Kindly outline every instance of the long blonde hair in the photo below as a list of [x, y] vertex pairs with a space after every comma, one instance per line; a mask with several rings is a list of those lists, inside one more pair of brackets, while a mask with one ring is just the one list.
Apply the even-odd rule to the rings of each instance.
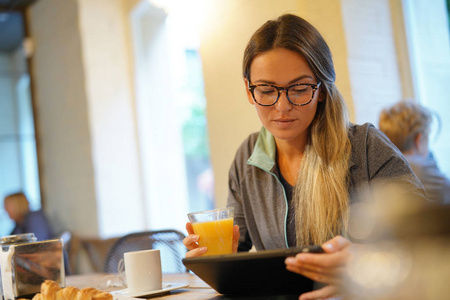
[[305, 151], [294, 189], [293, 200], [295, 210], [297, 245], [321, 244], [332, 237], [347, 230], [348, 222], [348, 208], [349, 204], [348, 185], [349, 164], [351, 152], [351, 147], [348, 136], [348, 130], [349, 124], [345, 102], [335, 85], [335, 73], [330, 49], [320, 34], [313, 26], [303, 19], [295, 15], [285, 14], [276, 20], [268, 21], [253, 34], [244, 52], [243, 71], [244, 77], [250, 82], [250, 67], [253, 60], [258, 54], [277, 48], [283, 48], [297, 52], [305, 58], [318, 80], [322, 82], [321, 91], [324, 101], [318, 103], [317, 112], [309, 129], [310, 139]]

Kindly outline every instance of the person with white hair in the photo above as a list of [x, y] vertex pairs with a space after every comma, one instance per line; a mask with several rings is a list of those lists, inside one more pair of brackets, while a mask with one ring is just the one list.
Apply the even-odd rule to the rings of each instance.
[[409, 163], [415, 173], [424, 186], [427, 198], [432, 202], [450, 204], [450, 181], [440, 170], [436, 162], [429, 149], [429, 136], [433, 118], [431, 113], [427, 108], [412, 100], [405, 100], [383, 110], [380, 115], [379, 122], [379, 129], [384, 132], [387, 136], [398, 148], [403, 154]]

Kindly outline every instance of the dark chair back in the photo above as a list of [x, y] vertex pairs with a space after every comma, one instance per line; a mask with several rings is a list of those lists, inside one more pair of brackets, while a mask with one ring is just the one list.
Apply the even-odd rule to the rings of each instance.
[[122, 259], [125, 252], [153, 249], [160, 249], [162, 272], [165, 273], [178, 273], [187, 272], [187, 270], [182, 263], [182, 259], [185, 255], [187, 250], [183, 243], [185, 236], [184, 234], [176, 230], [161, 230], [157, 231], [147, 231], [129, 234], [122, 237], [114, 243], [109, 251], [105, 261], [104, 272], [109, 273], [118, 273], [118, 262]]

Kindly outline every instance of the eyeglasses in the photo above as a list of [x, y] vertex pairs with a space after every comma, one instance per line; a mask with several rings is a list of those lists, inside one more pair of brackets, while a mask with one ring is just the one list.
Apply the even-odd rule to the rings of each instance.
[[253, 85], [249, 85], [248, 89], [251, 93], [255, 102], [262, 106], [271, 106], [275, 104], [279, 100], [282, 90], [286, 91], [286, 95], [289, 102], [294, 105], [299, 106], [303, 106], [309, 104], [312, 100], [318, 87], [320, 86], [321, 82], [315, 84], [310, 84], [304, 83], [300, 84], [296, 84], [286, 87], [280, 87], [272, 85], [267, 84]]

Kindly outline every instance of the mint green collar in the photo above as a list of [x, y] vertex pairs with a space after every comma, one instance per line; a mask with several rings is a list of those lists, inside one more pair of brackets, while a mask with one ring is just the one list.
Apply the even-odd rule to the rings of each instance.
[[272, 134], [263, 127], [260, 132], [256, 141], [254, 149], [251, 155], [247, 161], [247, 164], [257, 166], [265, 171], [270, 172], [275, 165], [276, 157], [276, 147], [275, 140]]

